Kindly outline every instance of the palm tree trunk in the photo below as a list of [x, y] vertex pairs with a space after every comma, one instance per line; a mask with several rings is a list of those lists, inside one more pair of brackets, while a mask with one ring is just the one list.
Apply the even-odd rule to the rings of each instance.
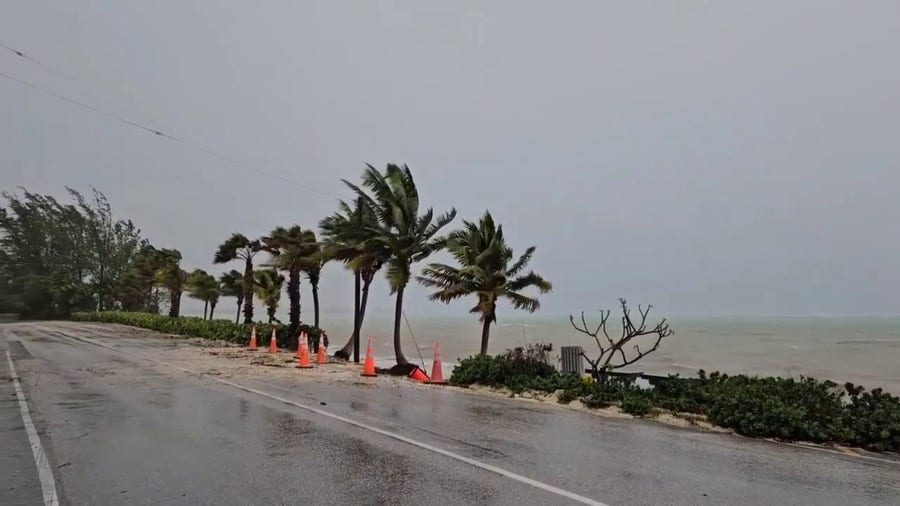
[[401, 344], [401, 321], [402, 315], [403, 297], [405, 286], [400, 286], [397, 291], [396, 296], [393, 341], [396, 361], [398, 365], [408, 365], [409, 363], [402, 351]]
[[319, 307], [318, 288], [317, 284], [312, 285], [312, 290], [314, 309], [314, 326], [319, 329], [320, 316], [319, 311]]
[[355, 345], [355, 361], [359, 363], [359, 351], [360, 347], [359, 343], [364, 321], [364, 317], [366, 312], [367, 302], [369, 291], [374, 273], [371, 274], [363, 282], [361, 300], [359, 310], [357, 337]]
[[203, 317], [205, 321], [207, 318], [208, 304], [208, 300], [205, 300], [204, 303], [204, 313]]
[[245, 269], [243, 282], [244, 298], [244, 324], [253, 324], [253, 287], [254, 283], [253, 276], [253, 267], [251, 258], [247, 258], [245, 261]]
[[288, 339], [288, 346], [291, 348], [296, 348], [298, 344], [298, 340], [301, 308], [300, 301], [300, 276], [301, 274], [299, 269], [290, 269], [287, 289], [289, 300], [289, 321], [290, 325]]
[[213, 314], [215, 309], [216, 303], [211, 301], [210, 303], [209, 320], [211, 321], [213, 318]]
[[235, 322], [237, 325], [240, 321], [240, 316], [242, 304], [243, 300], [239, 298], [238, 300], [237, 298], [237, 312]]
[[354, 271], [354, 324], [352, 333], [347, 343], [339, 350], [335, 352], [334, 357], [349, 360], [352, 351], [355, 363], [359, 363], [358, 339], [360, 327], [360, 290], [361, 276], [359, 271]]
[[492, 322], [492, 319], [488, 317], [485, 317], [483, 325], [481, 344], [481, 348], [480, 355], [486, 355], [488, 350], [488, 346], [490, 330], [490, 326]]
[[268, 324], [272, 324], [275, 315], [276, 309], [274, 306], [269, 306], [267, 310], [268, 316]]

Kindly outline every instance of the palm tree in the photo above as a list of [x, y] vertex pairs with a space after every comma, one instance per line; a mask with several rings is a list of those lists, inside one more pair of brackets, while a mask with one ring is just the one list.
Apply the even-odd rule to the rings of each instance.
[[265, 269], [255, 272], [255, 290], [257, 295], [267, 308], [268, 322], [271, 324], [275, 319], [275, 314], [280, 301], [281, 293], [285, 278], [274, 269]]
[[[271, 254], [273, 258], [267, 265], [288, 273], [287, 291], [290, 304], [289, 313], [290, 328], [289, 333], [289, 345], [293, 346], [296, 339], [300, 323], [301, 308], [300, 301], [300, 276], [310, 259], [318, 250], [315, 234], [313, 231], [295, 225], [287, 229], [283, 227], [277, 227], [266, 237], [261, 238], [264, 249]], [[317, 294], [315, 290], [314, 295], [317, 299]], [[318, 326], [318, 317], [316, 322]]]
[[232, 270], [221, 275], [219, 281], [221, 295], [235, 297], [237, 301], [237, 312], [235, 322], [239, 324], [241, 308], [244, 297], [244, 289], [243, 276], [238, 270]]
[[447, 248], [459, 264], [459, 268], [437, 263], [430, 264], [417, 279], [426, 286], [438, 289], [429, 298], [448, 303], [454, 299], [475, 294], [478, 302], [469, 312], [479, 314], [483, 326], [480, 353], [485, 356], [488, 348], [490, 325], [496, 321], [496, 305], [499, 298], [508, 299], [515, 308], [533, 312], [540, 308], [539, 300], [519, 293], [529, 287], [536, 287], [542, 294], [552, 291], [552, 284], [533, 271], [519, 275], [526, 268], [536, 248], [531, 247], [510, 266], [514, 257], [513, 250], [506, 244], [501, 226], [496, 226], [490, 213], [486, 212], [478, 223], [463, 221], [463, 229], [449, 233]]
[[159, 249], [157, 259], [159, 267], [156, 273], [155, 278], [157, 284], [163, 286], [168, 290], [170, 302], [169, 317], [178, 317], [180, 312], [180, 301], [183, 289], [187, 276], [186, 272], [180, 268], [181, 253], [175, 249]]
[[351, 189], [372, 208], [379, 222], [376, 226], [367, 225], [367, 232], [373, 236], [365, 241], [383, 246], [392, 253], [388, 264], [387, 277], [392, 293], [396, 295], [393, 336], [395, 356], [398, 365], [404, 366], [409, 364], [401, 349], [400, 334], [404, 291], [410, 279], [412, 264], [422, 260], [445, 246], [445, 238], [437, 236], [438, 232], [455, 218], [455, 209], [435, 218], [433, 208], [428, 208], [423, 214], [419, 215], [419, 195], [409, 167], [389, 164], [383, 173], [368, 164], [363, 176], [363, 186], [373, 193], [371, 197], [362, 189], [344, 180]]
[[254, 283], [253, 274], [253, 257], [263, 248], [259, 240], [250, 240], [245, 236], [236, 232], [227, 240], [219, 246], [214, 258], [214, 263], [218, 264], [225, 263], [239, 259], [244, 261], [245, 267], [243, 276], [244, 310], [244, 324], [252, 324], [253, 320], [253, 287]]
[[302, 262], [302, 270], [306, 275], [312, 291], [314, 312], [314, 326], [319, 329], [320, 317], [320, 309], [318, 291], [319, 284], [321, 277], [321, 272], [325, 264], [330, 259], [323, 251], [320, 244], [316, 243], [314, 247], [314, 252]]
[[378, 230], [378, 220], [371, 206], [367, 206], [365, 199], [357, 198], [353, 209], [345, 202], [341, 201], [339, 211], [321, 221], [320, 226], [325, 241], [322, 250], [323, 257], [342, 261], [354, 274], [354, 328], [346, 345], [335, 353], [335, 356], [348, 360], [353, 353], [355, 362], [359, 362], [359, 350], [357, 346], [366, 310], [369, 289], [376, 273], [390, 259], [391, 253], [384, 245], [375, 241], [369, 241], [373, 236], [372, 230]]
[[195, 269], [187, 278], [185, 287], [189, 294], [193, 297], [204, 302], [204, 319], [207, 319], [207, 312], [209, 309], [209, 318], [211, 321], [216, 304], [221, 293], [220, 288], [218, 283], [214, 276], [201, 269]]

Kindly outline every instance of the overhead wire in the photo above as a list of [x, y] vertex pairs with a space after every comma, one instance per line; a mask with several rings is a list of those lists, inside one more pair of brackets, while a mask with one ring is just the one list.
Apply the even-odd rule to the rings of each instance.
[[[36, 91], [50, 96], [94, 113], [177, 143], [190, 147], [197, 151], [229, 163], [238, 168], [295, 185], [320, 196], [341, 200], [341, 197], [322, 191], [305, 183], [281, 175], [276, 173], [260, 169], [184, 138], [167, 133], [161, 130], [129, 119], [123, 116], [106, 111], [84, 102], [59, 93], [7, 73], [0, 70], [0, 77], [4, 78]], [[78, 81], [67, 74], [57, 71], [39, 60], [19, 50], [0, 42], [0, 47], [4, 48], [18, 56], [41, 67], [48, 72], [62, 76], [77, 83]]]

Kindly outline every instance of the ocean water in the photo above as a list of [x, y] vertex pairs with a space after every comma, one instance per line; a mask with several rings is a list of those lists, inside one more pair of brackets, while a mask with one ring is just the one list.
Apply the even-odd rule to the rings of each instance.
[[[900, 395], [900, 317], [805, 317], [697, 317], [668, 319], [676, 334], [664, 340], [659, 349], [626, 370], [658, 374], [694, 375], [699, 370], [795, 377], [805, 375], [842, 383], [848, 381], [871, 388], [880, 387]], [[481, 327], [476, 318], [419, 318], [409, 314], [412, 335], [404, 322], [402, 332], [404, 352], [410, 361], [420, 362], [416, 344], [429, 371], [431, 367], [434, 343], [440, 340], [445, 370], [449, 372], [458, 359], [477, 353], [480, 347]], [[492, 354], [529, 342], [539, 341], [553, 343], [555, 356], [560, 346], [581, 345], [589, 356], [597, 350], [592, 338], [574, 331], [566, 316], [541, 316], [496, 323], [491, 331], [490, 350]], [[392, 321], [389, 315], [367, 315], [363, 331], [363, 338], [373, 337], [379, 367], [393, 365]], [[348, 314], [324, 314], [320, 323], [327, 329], [333, 346], [343, 346], [352, 331], [352, 316]], [[642, 350], [653, 344], [642, 342]]]

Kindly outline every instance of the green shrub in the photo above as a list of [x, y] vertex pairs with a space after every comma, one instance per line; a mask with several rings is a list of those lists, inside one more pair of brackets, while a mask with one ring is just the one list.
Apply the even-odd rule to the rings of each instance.
[[605, 408], [610, 406], [614, 403], [610, 398], [606, 397], [600, 392], [595, 392], [582, 398], [581, 401], [584, 406], [592, 409], [596, 409]]
[[[168, 334], [228, 341], [243, 345], [248, 345], [253, 325], [236, 324], [226, 320], [207, 320], [197, 317], [173, 317], [148, 313], [103, 311], [105, 312], [76, 313], [70, 318], [75, 321], [114, 323], [148, 329]], [[261, 346], [268, 344], [273, 329], [275, 329], [279, 346], [284, 347], [288, 344], [287, 325], [256, 324], [257, 336]], [[311, 349], [317, 350], [320, 329], [302, 324], [299, 330], [307, 332]]]
[[464, 359], [453, 369], [449, 383], [458, 386], [468, 386], [474, 384], [478, 384], [488, 386], [498, 386], [503, 385], [506, 380], [507, 372], [505, 365], [499, 358], [485, 355], [476, 355]]
[[449, 380], [450, 384], [458, 386], [466, 386], [477, 384], [494, 387], [509, 387], [514, 393], [531, 389], [551, 392], [559, 389], [556, 376], [560, 376], [553, 365], [548, 363], [550, 347], [537, 342], [525, 348], [516, 348], [496, 356], [477, 355], [463, 359], [454, 369]]
[[626, 395], [621, 402], [621, 407], [624, 412], [638, 417], [647, 415], [652, 411], [653, 405], [649, 397], [645, 395], [635, 395]]
[[572, 389], [568, 390], [564, 390], [559, 393], [557, 397], [558, 403], [563, 404], [568, 404], [575, 400], [579, 399], [582, 395], [582, 392], [576, 389]]
[[845, 387], [850, 397], [850, 402], [846, 407], [843, 421], [848, 432], [847, 443], [878, 451], [900, 451], [900, 398], [883, 392], [879, 387], [869, 392], [865, 392], [862, 388], [848, 383]]
[[605, 383], [584, 383], [578, 375], [562, 375], [540, 358], [539, 350], [526, 351], [520, 348], [495, 357], [471, 357], [462, 361], [451, 377], [451, 383], [459, 385], [481, 384], [495, 387], [504, 386], [515, 392], [529, 390], [551, 392], [561, 390], [557, 400], [564, 405], [578, 399], [588, 408], [602, 408], [618, 404], [625, 412], [638, 416], [646, 416], [655, 408], [706, 415], [710, 422], [747, 436], [845, 444], [880, 451], [900, 451], [900, 399], [877, 389], [867, 392], [863, 388], [848, 384], [843, 391], [835, 383], [803, 377], [798, 379], [739, 375], [731, 376], [716, 372], [708, 374], [701, 370], [696, 378], [681, 378], [677, 376], [652, 379], [652, 389], [646, 391], [636, 386], [632, 378], [611, 376]]

